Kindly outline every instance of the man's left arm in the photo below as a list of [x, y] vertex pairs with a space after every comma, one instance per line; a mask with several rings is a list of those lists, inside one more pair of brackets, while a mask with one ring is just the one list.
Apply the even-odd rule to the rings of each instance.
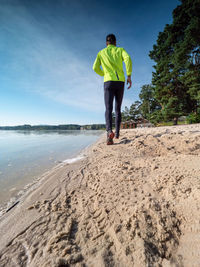
[[124, 48], [122, 51], [122, 58], [125, 63], [126, 68], [127, 76], [131, 76], [132, 70], [132, 61], [129, 55], [125, 50]]
[[100, 57], [98, 53], [95, 61], [93, 65], [93, 69], [98, 75], [103, 76], [104, 76], [104, 73], [102, 69], [100, 68], [101, 64]]
[[129, 88], [130, 90], [130, 88], [132, 85], [131, 75], [132, 71], [132, 61], [129, 55], [124, 48], [123, 50], [122, 48], [122, 58], [125, 63], [127, 75], [127, 84], [129, 84], [128, 90]]

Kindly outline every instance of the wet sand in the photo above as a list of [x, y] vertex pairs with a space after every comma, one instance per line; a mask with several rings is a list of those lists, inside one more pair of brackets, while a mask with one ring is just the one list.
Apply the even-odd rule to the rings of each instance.
[[115, 146], [105, 146], [105, 135], [94, 145], [88, 151], [87, 157], [81, 161], [70, 164], [59, 165], [44, 176], [39, 187], [30, 192], [23, 200], [11, 210], [0, 218], [0, 266], [95, 266], [184, 266], [200, 266], [200, 125], [189, 125], [183, 126], [122, 130], [120, 139], [115, 141]]

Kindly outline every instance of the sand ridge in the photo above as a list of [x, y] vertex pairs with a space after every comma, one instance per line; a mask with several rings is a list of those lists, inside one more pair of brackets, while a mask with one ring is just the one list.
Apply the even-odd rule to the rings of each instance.
[[[200, 266], [200, 200], [200, 125], [175, 126], [174, 127], [146, 128], [121, 131], [120, 139], [115, 141], [114, 146], [105, 146], [105, 135], [88, 151], [88, 157], [79, 163], [67, 165], [49, 174], [45, 182], [22, 203], [13, 209], [12, 213], [0, 222], [0, 233], [2, 237], [0, 244], [0, 266], [98, 266], [191, 266]], [[25, 223], [19, 218], [18, 222], [13, 223], [12, 219], [20, 214], [24, 216]], [[12, 235], [6, 234], [6, 224], [12, 231]]]

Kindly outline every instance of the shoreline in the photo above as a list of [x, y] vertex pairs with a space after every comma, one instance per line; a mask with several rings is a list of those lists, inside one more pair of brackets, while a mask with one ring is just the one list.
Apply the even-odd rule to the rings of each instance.
[[[93, 146], [101, 141], [105, 133], [102, 133], [95, 142], [87, 146], [83, 149], [78, 152], [76, 157], [83, 157], [80, 159], [76, 160], [70, 163], [64, 161], [71, 159], [67, 159], [61, 162], [38, 177], [22, 195], [11, 204], [11, 209], [7, 214], [5, 207], [0, 217], [0, 233], [1, 237], [0, 242], [0, 251], [6, 244], [6, 246], [11, 242], [13, 235], [18, 235], [18, 231], [19, 232], [24, 230], [21, 229], [26, 228], [27, 223], [30, 219], [30, 214], [26, 216], [27, 209], [32, 215], [34, 219], [38, 218], [37, 214], [34, 211], [34, 209], [37, 209], [39, 199], [49, 198], [51, 194], [51, 187], [55, 186], [55, 181], [52, 181], [52, 178], [57, 177], [59, 173], [63, 174], [63, 172], [68, 171], [68, 172], [76, 170], [83, 166], [87, 160], [88, 155]], [[5, 231], [13, 227], [13, 233], [12, 231], [5, 235]], [[45, 184], [49, 185], [46, 193]], [[60, 186], [57, 184], [56, 192]], [[15, 223], [19, 224], [16, 228]], [[61, 192], [61, 187], [58, 191]], [[24, 216], [24, 219], [20, 218]], [[45, 193], [42, 192], [44, 189]], [[17, 202], [17, 205], [14, 203]]]
[[73, 157], [70, 157], [62, 161], [58, 161], [55, 166], [50, 167], [39, 175], [36, 176], [38, 177], [33, 178], [33, 181], [28, 183], [29, 184], [25, 184], [23, 188], [19, 189], [9, 200], [4, 202], [0, 204], [0, 218], [14, 207], [24, 200], [29, 193], [33, 191], [39, 186], [40, 186], [43, 180], [47, 176], [52, 172], [61, 166], [71, 164], [77, 161], [84, 159], [84, 157], [87, 157], [87, 152], [90, 148], [92, 146], [99, 140], [104, 133], [102, 133], [95, 142], [92, 143], [86, 146], [85, 148], [81, 149], [75, 153], [73, 153]]
[[113, 146], [106, 146], [103, 134], [88, 150], [87, 157], [79, 161], [56, 169], [48, 174], [40, 186], [31, 193], [9, 213], [0, 220], [0, 258], [1, 266], [20, 266], [20, 264], [31, 267], [64, 266], [139, 266], [198, 266], [200, 261], [199, 249], [200, 237], [200, 203], [200, 124], [194, 125], [136, 129], [130, 130], [122, 130], [120, 138]]

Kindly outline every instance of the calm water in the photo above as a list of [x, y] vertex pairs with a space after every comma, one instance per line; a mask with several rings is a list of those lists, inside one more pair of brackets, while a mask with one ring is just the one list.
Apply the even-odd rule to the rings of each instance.
[[50, 168], [56, 165], [60, 162], [70, 158], [76, 157], [79, 152], [97, 140], [102, 133], [102, 131], [0, 131], [0, 204], [4, 204], [6, 202], [12, 197], [16, 195], [19, 190], [23, 188], [26, 184], [30, 183]]

